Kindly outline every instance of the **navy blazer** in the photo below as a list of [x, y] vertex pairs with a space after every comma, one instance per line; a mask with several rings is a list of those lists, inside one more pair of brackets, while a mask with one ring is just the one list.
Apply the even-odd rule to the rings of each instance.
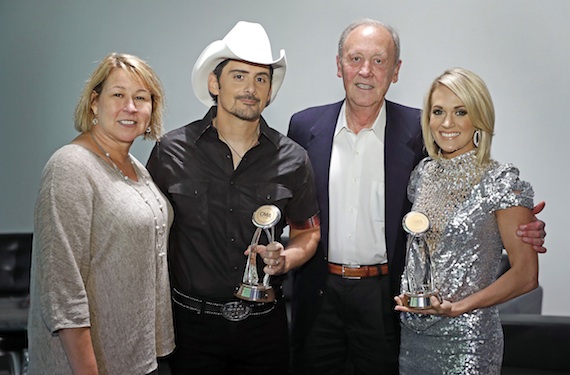
[[[292, 116], [289, 126], [288, 136], [305, 148], [308, 152], [313, 167], [321, 220], [321, 241], [313, 258], [292, 273], [293, 278], [292, 323], [292, 337], [293, 345], [301, 344], [306, 336], [318, 312], [328, 271], [327, 267], [329, 230], [329, 176], [333, 137], [337, 121], [343, 101], [336, 103], [307, 109]], [[386, 243], [392, 290], [394, 295], [399, 293], [400, 278], [404, 268], [406, 236], [401, 224], [403, 216], [412, 208], [407, 198], [407, 185], [412, 170], [425, 155], [422, 140], [419, 110], [386, 101], [386, 119], [384, 165], [385, 171], [385, 191]]]

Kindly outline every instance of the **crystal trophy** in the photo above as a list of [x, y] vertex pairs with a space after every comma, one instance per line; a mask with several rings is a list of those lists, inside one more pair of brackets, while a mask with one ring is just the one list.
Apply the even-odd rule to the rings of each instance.
[[406, 259], [406, 264], [404, 274], [405, 281], [404, 294], [404, 304], [410, 308], [425, 309], [431, 307], [430, 296], [438, 296], [438, 292], [434, 284], [433, 270], [430, 251], [425, 236], [430, 226], [429, 219], [423, 213], [412, 211], [404, 216], [402, 223], [404, 230], [408, 233]]
[[253, 236], [250, 247], [250, 251], [246, 262], [246, 266], [242, 281], [234, 294], [237, 297], [244, 300], [256, 302], [271, 302], [275, 300], [275, 291], [269, 284], [269, 275], [265, 274], [262, 283], [259, 283], [259, 279], [256, 262], [257, 258], [256, 248], [263, 231], [271, 244], [274, 240], [274, 226], [278, 223], [281, 218], [281, 213], [278, 207], [271, 205], [263, 205], [256, 210], [252, 217], [252, 222], [257, 228]]

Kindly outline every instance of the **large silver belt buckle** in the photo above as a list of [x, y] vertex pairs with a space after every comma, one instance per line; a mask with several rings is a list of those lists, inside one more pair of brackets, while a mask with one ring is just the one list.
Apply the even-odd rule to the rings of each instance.
[[236, 322], [241, 321], [245, 319], [250, 315], [251, 311], [251, 307], [245, 304], [240, 301], [230, 301], [232, 302], [225, 303], [222, 307], [221, 311], [224, 318], [230, 321]]

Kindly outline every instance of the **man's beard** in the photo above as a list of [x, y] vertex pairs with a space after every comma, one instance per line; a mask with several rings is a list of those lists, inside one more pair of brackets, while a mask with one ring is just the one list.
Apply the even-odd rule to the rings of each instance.
[[[248, 121], [258, 120], [261, 114], [261, 110], [257, 107], [253, 106], [248, 106], [245, 108], [237, 108], [237, 105], [231, 108], [230, 113], [235, 116], [241, 120]], [[235, 98], [238, 100], [242, 99], [259, 101], [258, 99], [252, 96], [239, 96]]]

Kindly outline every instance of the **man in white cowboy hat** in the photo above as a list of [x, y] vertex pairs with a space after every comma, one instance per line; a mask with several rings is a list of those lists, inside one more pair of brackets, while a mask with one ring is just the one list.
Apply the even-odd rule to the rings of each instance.
[[[210, 109], [204, 118], [168, 133], [155, 146], [148, 162], [148, 170], [175, 208], [175, 217], [171, 232], [169, 254], [175, 320], [176, 350], [170, 361], [173, 374], [268, 374], [287, 374], [289, 358], [287, 318], [280, 285], [286, 272], [303, 264], [313, 255], [320, 237], [318, 209], [311, 165], [305, 151], [291, 140], [269, 127], [261, 115], [264, 108], [275, 98], [284, 78], [287, 65], [283, 49], [278, 59], [273, 59], [269, 39], [263, 27], [256, 23], [240, 22], [221, 40], [215, 41], [205, 48], [193, 68], [192, 79], [195, 95]], [[271, 283], [277, 295], [276, 302], [263, 303], [238, 300], [234, 294], [243, 277], [246, 260], [244, 252], [250, 243], [256, 228], [252, 222], [252, 215], [261, 205], [273, 205], [279, 208], [282, 217], [275, 226], [275, 242], [258, 246], [258, 271], [271, 275]], [[285, 249], [280, 243], [280, 236], [287, 223], [290, 227], [290, 241]]]

